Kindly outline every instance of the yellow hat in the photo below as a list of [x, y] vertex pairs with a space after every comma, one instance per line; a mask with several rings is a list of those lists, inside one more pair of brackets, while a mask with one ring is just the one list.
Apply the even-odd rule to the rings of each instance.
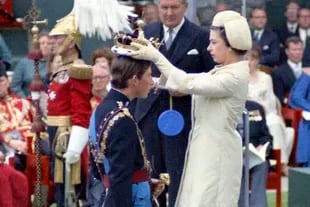
[[228, 41], [232, 48], [233, 48], [241, 50], [249, 50], [252, 46], [252, 42], [250, 29], [247, 20], [237, 12], [228, 10], [217, 13], [215, 16], [212, 23], [212, 26], [219, 27], [224, 27], [225, 31]]
[[61, 35], [67, 35], [72, 39], [73, 39], [78, 46], [80, 45], [81, 40], [82, 36], [78, 29], [76, 27], [74, 14], [70, 14], [58, 20], [57, 21], [56, 25], [54, 27], [50, 32], [49, 34], [50, 36]]

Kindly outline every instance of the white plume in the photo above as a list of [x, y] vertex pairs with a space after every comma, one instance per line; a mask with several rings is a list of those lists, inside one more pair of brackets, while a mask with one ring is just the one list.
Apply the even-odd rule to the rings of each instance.
[[136, 17], [137, 15], [133, 13], [134, 8], [128, 6], [120, 5], [117, 0], [74, 0], [72, 12], [75, 16], [76, 26], [83, 35], [90, 37], [96, 36], [104, 40], [112, 38], [112, 33], [125, 32], [132, 32], [129, 21], [129, 17]]

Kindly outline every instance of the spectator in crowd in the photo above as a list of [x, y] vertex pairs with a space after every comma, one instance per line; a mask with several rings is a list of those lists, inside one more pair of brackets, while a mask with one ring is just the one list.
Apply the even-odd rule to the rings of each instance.
[[[11, 83], [11, 88], [12, 92], [21, 97], [27, 98], [30, 97], [30, 92], [29, 88], [34, 72], [34, 61], [30, 59], [27, 58], [29, 57], [24, 57], [19, 61], [14, 70], [14, 72]], [[44, 32], [41, 32], [39, 36], [40, 51], [41, 51], [43, 57], [39, 62], [39, 72], [47, 90], [48, 89], [48, 85], [47, 66], [47, 62], [51, 54], [51, 46], [49, 42], [49, 37], [48, 33]]]
[[294, 133], [291, 127], [287, 128], [281, 114], [281, 110], [279, 107], [280, 104], [275, 95], [273, 89], [272, 79], [270, 75], [264, 72], [259, 69], [260, 50], [259, 46], [255, 45], [248, 51], [248, 56], [250, 71], [250, 78], [248, 95], [248, 99], [256, 102], [263, 106], [266, 116], [266, 122], [269, 129], [270, 133], [273, 137], [274, 148], [281, 149], [281, 155], [282, 171], [284, 175], [288, 175], [288, 168], [287, 166], [292, 148], [293, 142], [293, 137]]
[[146, 25], [147, 24], [148, 24], [159, 21], [160, 20], [159, 15], [158, 7], [157, 4], [153, 3], [148, 3], [144, 5], [142, 9], [142, 17]]
[[[272, 149], [272, 138], [273, 138], [269, 132], [266, 122], [265, 116], [265, 112], [263, 106], [256, 102], [247, 100], [245, 107], [247, 109], [249, 116], [249, 143], [254, 145], [257, 151], [264, 150], [263, 146], [268, 142], [266, 153], [266, 159], [270, 153]], [[249, 199], [249, 206], [253, 207], [255, 206], [264, 207], [268, 207], [266, 191], [267, 177], [269, 166], [268, 159], [260, 164], [253, 166], [249, 170], [250, 175], [251, 179], [250, 186], [251, 191]], [[243, 207], [245, 206], [245, 194], [246, 190], [245, 181], [245, 165], [243, 168], [241, 189], [240, 194], [238, 206]], [[244, 133], [240, 132], [243, 130], [239, 130], [243, 140], [243, 146], [244, 144]], [[240, 129], [240, 125], [238, 128]]]
[[228, 9], [228, 5], [226, 3], [222, 2], [218, 2], [215, 6], [215, 13], [216, 13], [227, 10]]
[[286, 40], [285, 48], [286, 46], [285, 52], [288, 58], [286, 62], [275, 68], [272, 75], [273, 79], [274, 89], [275, 94], [278, 98], [282, 105], [287, 103], [287, 97], [291, 89], [296, 80], [300, 75], [302, 71], [303, 46], [303, 43], [301, 39], [297, 37], [291, 37]]
[[306, 43], [307, 39], [310, 35], [310, 9], [306, 8], [300, 8], [298, 12], [298, 32], [299, 36], [302, 41], [304, 46], [306, 46]]
[[[94, 65], [98, 63], [100, 63], [100, 67], [107, 68], [108, 72], [110, 70], [112, 62], [115, 57], [116, 56], [112, 53], [110, 48], [106, 47], [102, 48], [99, 48], [94, 51], [92, 55], [92, 65]], [[112, 88], [111, 87], [110, 81], [109, 81], [106, 86], [106, 88], [108, 91]]]
[[287, 60], [287, 57], [285, 53], [285, 43], [287, 38], [293, 36], [298, 36], [298, 16], [299, 4], [295, 1], [289, 1], [286, 5], [284, 14], [286, 18], [286, 22], [278, 28], [275, 30], [279, 38], [280, 42], [280, 50], [281, 48], [280, 55], [280, 64], [281, 64]]
[[96, 65], [94, 64], [101, 62], [99, 63], [107, 64], [107, 65], [110, 69], [113, 60], [115, 56], [114, 55], [111, 51], [111, 49], [107, 47], [102, 47], [104, 48], [99, 48], [95, 50], [92, 54], [92, 65]]
[[252, 32], [252, 37], [254, 42], [260, 46], [262, 53], [261, 55], [260, 64], [272, 67], [278, 64], [280, 53], [280, 46], [279, 41], [277, 36], [274, 32], [267, 28], [266, 29], [267, 19], [267, 15], [265, 9], [261, 8], [254, 8], [251, 13], [250, 20], [250, 22], [252, 26], [253, 31]]
[[15, 168], [20, 171], [24, 171], [26, 167], [26, 159], [25, 155], [27, 152], [27, 139], [34, 135], [31, 131], [33, 117], [34, 115], [34, 111], [29, 101], [25, 99], [14, 96], [8, 95], [9, 82], [4, 65], [1, 64], [0, 67], [0, 140], [3, 144], [7, 146], [8, 152], [7, 156], [15, 156]]
[[93, 69], [92, 86], [92, 96], [90, 100], [90, 101], [92, 108], [93, 109], [98, 106], [98, 105], [107, 94], [108, 93], [108, 89], [107, 87], [111, 79], [110, 73], [110, 69], [107, 64], [97, 63], [93, 66], [92, 71]]
[[310, 131], [310, 68], [306, 68], [297, 81], [295, 83], [291, 90], [291, 94], [289, 100], [289, 105], [294, 108], [303, 110], [301, 122], [299, 123], [298, 134], [298, 138], [296, 156], [296, 161], [299, 166], [306, 167], [310, 167], [310, 141], [309, 137]]
[[7, 44], [1, 34], [0, 35], [0, 60], [2, 60], [5, 65], [6, 70], [9, 70], [11, 66], [12, 62], [12, 55], [10, 50], [7, 45]]
[[303, 43], [303, 47], [304, 49], [302, 63], [304, 67], [309, 67], [310, 65], [310, 9], [308, 8], [300, 8], [298, 12], [298, 24], [299, 28], [298, 30], [299, 36]]
[[[138, 99], [136, 104], [135, 117], [145, 138], [145, 143], [149, 160], [152, 162], [153, 171], [152, 177], [158, 178], [159, 174], [164, 172], [168, 172], [170, 176], [170, 184], [168, 188], [169, 207], [174, 206], [184, 165], [185, 154], [187, 146], [189, 132], [191, 128], [191, 96], [171, 90], [158, 90], [156, 91], [151, 91], [146, 99]], [[158, 5], [159, 7], [159, 13], [161, 21], [151, 24], [145, 26], [144, 33], [146, 38], [154, 37], [166, 42], [160, 46], [159, 51], [165, 56], [177, 67], [182, 68], [185, 72], [192, 73], [206, 72], [212, 68], [214, 64], [212, 59], [206, 48], [209, 44], [209, 34], [205, 31], [193, 23], [187, 20], [184, 15], [188, 5], [185, 0], [160, 0]], [[169, 109], [169, 100], [171, 97], [173, 104], [173, 109], [178, 111], [183, 115], [185, 122], [183, 130], [178, 134], [174, 136], [167, 136], [160, 132], [157, 126], [157, 121], [160, 114]], [[160, 73], [157, 67], [152, 67], [152, 76], [159, 77]], [[160, 205], [164, 207], [166, 202], [160, 199]]]

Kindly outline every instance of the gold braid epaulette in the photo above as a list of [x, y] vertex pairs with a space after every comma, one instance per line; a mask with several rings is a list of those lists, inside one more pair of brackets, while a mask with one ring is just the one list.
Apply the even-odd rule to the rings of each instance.
[[[111, 129], [118, 120], [126, 116], [130, 118], [136, 125], [137, 130], [137, 134], [139, 138], [140, 148], [141, 146], [141, 151], [145, 166], [148, 170], [151, 170], [149, 161], [147, 159], [144, 143], [144, 140], [141, 131], [140, 131], [136, 122], [133, 117], [129, 111], [129, 109], [123, 106], [118, 106], [120, 107], [115, 110], [111, 111], [104, 119], [105, 124], [103, 126], [102, 123], [99, 127], [98, 133], [103, 130], [102, 136], [99, 134], [96, 135], [96, 137], [101, 136], [98, 141], [98, 138], [97, 141], [96, 145], [100, 144], [100, 150], [95, 151], [97, 150], [94, 149], [93, 153], [94, 157], [96, 163], [103, 163], [103, 159], [104, 160], [107, 147], [107, 141], [108, 135]], [[96, 148], [96, 146], [93, 147]]]
[[88, 80], [92, 79], [92, 73], [91, 66], [83, 64], [73, 64], [69, 67], [68, 71], [69, 77], [82, 80]]

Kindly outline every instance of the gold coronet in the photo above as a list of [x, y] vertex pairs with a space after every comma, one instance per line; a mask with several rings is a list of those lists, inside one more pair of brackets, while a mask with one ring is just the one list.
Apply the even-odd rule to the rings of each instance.
[[138, 50], [138, 48], [134, 46], [131, 45], [132, 42], [147, 46], [150, 42], [154, 47], [159, 48], [162, 43], [159, 40], [159, 38], [155, 38], [151, 37], [150, 39], [146, 39], [144, 35], [144, 33], [142, 29], [143, 23], [141, 22], [137, 22], [138, 26], [138, 27], [134, 32], [133, 34], [123, 34], [119, 33], [114, 36], [114, 41], [116, 46], [127, 49], [136, 50], [134, 51]]

